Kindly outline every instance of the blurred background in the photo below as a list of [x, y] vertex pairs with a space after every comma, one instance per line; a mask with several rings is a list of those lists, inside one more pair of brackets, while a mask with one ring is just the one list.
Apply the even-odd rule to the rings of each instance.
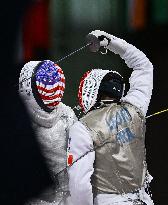
[[[42, 60], [49, 59], [55, 61], [84, 45], [86, 35], [93, 30], [97, 29], [102, 30], [121, 38], [134, 45], [145, 53], [154, 66], [154, 85], [153, 94], [148, 112], [148, 115], [164, 109], [168, 108], [167, 80], [168, 70], [168, 0], [67, 0], [33, 0], [27, 1], [16, 0], [9, 3], [5, 1], [1, 15], [1, 60], [3, 68], [1, 72], [3, 77], [1, 80], [2, 85], [6, 89], [1, 89], [4, 93], [1, 103], [4, 108], [2, 111], [2, 136], [8, 135], [7, 129], [12, 129], [12, 134], [13, 138], [22, 137], [22, 128], [28, 136], [29, 125], [24, 127], [27, 116], [23, 116], [24, 108], [20, 118], [17, 114], [21, 112], [22, 105], [16, 103], [15, 98], [21, 103], [17, 93], [17, 84], [20, 70], [25, 63], [31, 60]], [[147, 127], [146, 136], [147, 158], [149, 171], [154, 178], [151, 184], [151, 189], [155, 204], [160, 205], [165, 204], [168, 199], [168, 188], [167, 190], [168, 179], [167, 175], [168, 171], [168, 137], [167, 128], [168, 112], [163, 114], [149, 118], [146, 123]], [[116, 70], [124, 76], [126, 83], [126, 90], [129, 89], [128, 81], [131, 71], [118, 56], [111, 53], [104, 55], [97, 53], [92, 53], [86, 49], [59, 63], [59, 65], [64, 71], [66, 78], [66, 87], [63, 102], [73, 108], [77, 103], [77, 94], [79, 82], [84, 72], [93, 68], [112, 69]], [[2, 138], [2, 144], [9, 145], [7, 138]], [[21, 144], [12, 141], [20, 151]], [[22, 165], [24, 158], [24, 154], [20, 160]], [[9, 116], [14, 120], [9, 122]], [[28, 150], [31, 151], [31, 144]], [[11, 155], [11, 150], [7, 155]], [[5, 182], [7, 187], [9, 185]]]

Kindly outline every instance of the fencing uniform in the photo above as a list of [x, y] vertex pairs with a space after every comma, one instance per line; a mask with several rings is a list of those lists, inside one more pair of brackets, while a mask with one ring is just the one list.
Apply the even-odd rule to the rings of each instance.
[[[87, 114], [72, 126], [69, 134], [70, 138], [69, 153], [73, 158], [73, 162], [69, 169], [70, 189], [73, 205], [101, 205], [124, 205], [143, 204], [152, 205], [153, 202], [149, 194], [144, 190], [151, 180], [151, 176], [148, 174], [146, 162], [145, 145], [145, 117], [151, 97], [153, 84], [153, 67], [144, 53], [125, 41], [101, 31], [91, 32], [96, 36], [105, 36], [109, 40], [106, 48], [119, 55], [125, 62], [129, 68], [134, 68], [129, 81], [131, 86], [126, 96], [121, 97], [120, 102], [106, 103], [101, 104], [92, 111], [88, 112], [94, 104], [95, 100], [89, 100], [89, 95], [83, 100], [82, 91], [90, 90], [85, 85], [88, 80], [94, 90], [98, 89], [103, 78], [109, 71], [96, 69], [86, 74], [81, 85], [85, 87], [80, 89], [80, 103]], [[95, 76], [93, 84], [91, 82], [92, 76]], [[114, 86], [114, 90], [119, 89]], [[99, 93], [94, 91], [96, 95]]]
[[[72, 109], [60, 102], [62, 97], [65, 85], [65, 79], [61, 68], [50, 61], [32, 61], [24, 65], [20, 74], [19, 85], [19, 93], [23, 100], [28, 110], [37, 139], [43, 154], [45, 158], [54, 183], [53, 187], [50, 187], [42, 193], [41, 192], [40, 196], [27, 203], [33, 205], [50, 205], [48, 204], [57, 205], [63, 205], [67, 204], [69, 194], [68, 183], [68, 177], [66, 169], [62, 171], [66, 166], [67, 153], [67, 141], [68, 137], [67, 134], [68, 130], [73, 123], [76, 119], [75, 115]], [[35, 78], [36, 93], [32, 85], [34, 83], [32, 77], [36, 77]]]

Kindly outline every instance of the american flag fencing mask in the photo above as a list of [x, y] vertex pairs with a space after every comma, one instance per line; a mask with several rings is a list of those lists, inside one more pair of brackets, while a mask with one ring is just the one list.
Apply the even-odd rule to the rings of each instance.
[[58, 65], [53, 62], [49, 60], [46, 60], [42, 61], [31, 61], [25, 64], [21, 72], [19, 82], [19, 88], [20, 92], [23, 96], [30, 99], [32, 94], [39, 106], [44, 110], [48, 112], [50, 112], [60, 103], [64, 93], [65, 85], [65, 79], [64, 74], [62, 70]]
[[36, 91], [38, 91], [38, 94], [42, 101], [44, 105], [48, 108], [52, 110], [53, 109], [60, 103], [64, 93], [65, 85], [65, 78], [62, 70], [58, 65], [51, 61], [47, 60], [43, 61], [37, 66], [37, 67], [34, 72], [34, 82], [36, 87]]

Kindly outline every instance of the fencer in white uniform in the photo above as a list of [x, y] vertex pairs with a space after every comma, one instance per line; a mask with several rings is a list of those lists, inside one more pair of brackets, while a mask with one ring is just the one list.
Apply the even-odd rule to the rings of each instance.
[[77, 120], [75, 115], [72, 109], [61, 102], [63, 95], [65, 87], [65, 78], [62, 69], [57, 65], [53, 62], [49, 60], [42, 61], [31, 61], [25, 64], [21, 71], [19, 81], [19, 93], [25, 104], [30, 115], [31, 122], [37, 137], [37, 140], [44, 156], [50, 172], [54, 182], [54, 185], [46, 190], [37, 198], [27, 202], [27, 204], [34, 205], [70, 205], [68, 201], [69, 192], [68, 185], [68, 177], [66, 168], [67, 156], [68, 130], [73, 123]]
[[148, 185], [152, 179], [147, 170], [145, 146], [145, 118], [151, 98], [153, 86], [153, 66], [144, 53], [132, 45], [121, 39], [102, 31], [97, 30], [90, 33], [100, 41], [100, 45], [112, 52], [119, 55], [124, 60], [128, 67], [134, 69], [129, 80], [130, 88], [125, 96], [123, 95], [124, 87], [123, 77], [117, 72], [109, 70], [94, 69], [84, 74], [80, 84], [78, 96], [80, 105], [86, 114], [70, 128], [69, 137], [69, 155], [68, 159], [69, 165], [69, 182], [71, 197], [73, 205], [126, 205], [141, 204], [154, 205], [151, 197], [146, 191]]

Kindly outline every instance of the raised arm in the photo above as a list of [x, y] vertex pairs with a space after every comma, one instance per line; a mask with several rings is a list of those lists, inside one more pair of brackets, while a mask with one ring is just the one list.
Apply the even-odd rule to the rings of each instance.
[[153, 66], [152, 64], [143, 52], [138, 49], [134, 46], [126, 42], [125, 40], [118, 38], [103, 31], [96, 30], [96, 31], [91, 32], [91, 34], [98, 38], [100, 42], [100, 45], [116, 54], [119, 54], [122, 59], [124, 60], [128, 67], [133, 69], [133, 71], [129, 80], [130, 86], [130, 88], [126, 95], [127, 96], [122, 97], [121, 101], [126, 102], [128, 102], [132, 104], [140, 109], [144, 115], [146, 115], [150, 101], [152, 93], [153, 85]]

